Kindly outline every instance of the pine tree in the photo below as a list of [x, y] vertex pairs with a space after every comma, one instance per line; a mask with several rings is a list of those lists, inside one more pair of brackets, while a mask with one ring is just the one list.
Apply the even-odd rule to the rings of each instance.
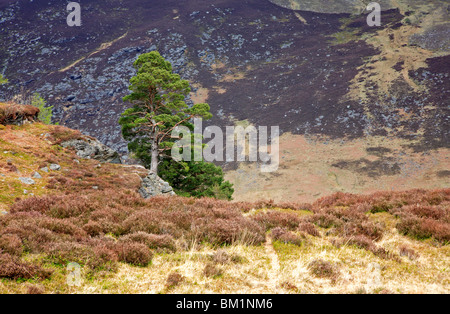
[[[222, 169], [213, 164], [202, 161], [175, 161], [170, 154], [176, 139], [172, 138], [172, 131], [179, 126], [184, 126], [193, 132], [194, 128], [192, 122], [193, 118], [202, 118], [206, 120], [211, 118], [210, 107], [207, 103], [195, 104], [190, 107], [185, 103], [186, 96], [191, 92], [188, 81], [182, 80], [178, 74], [173, 73], [172, 65], [161, 56], [157, 51], [140, 55], [134, 64], [137, 74], [131, 78], [129, 88], [131, 93], [123, 98], [124, 102], [132, 103], [132, 107], [124, 112], [119, 120], [124, 138], [129, 142], [128, 147], [145, 166], [171, 184], [180, 195], [199, 197], [205, 196], [230, 199], [234, 191], [231, 183], [224, 181]], [[192, 139], [188, 139], [193, 143], [194, 137], [199, 135], [192, 134]]]
[[212, 118], [209, 105], [204, 103], [194, 105], [190, 108], [185, 102], [185, 98], [190, 92], [188, 81], [182, 80], [178, 74], [173, 73], [171, 63], [166, 61], [157, 51], [140, 55], [134, 64], [137, 74], [131, 78], [129, 88], [131, 93], [122, 99], [126, 102], [132, 103], [134, 106], [123, 113], [119, 121], [122, 127], [122, 133], [125, 139], [129, 141], [129, 148], [138, 158], [143, 159], [144, 163], [150, 163], [150, 170], [158, 175], [158, 165], [162, 157], [170, 157], [169, 152], [173, 146], [172, 131], [179, 126], [185, 126], [193, 130], [191, 120], [195, 117], [206, 119]]

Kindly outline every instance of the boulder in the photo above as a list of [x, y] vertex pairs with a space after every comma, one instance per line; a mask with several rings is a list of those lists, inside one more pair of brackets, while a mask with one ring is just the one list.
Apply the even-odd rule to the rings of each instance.
[[150, 172], [147, 177], [142, 180], [142, 184], [139, 192], [143, 198], [147, 199], [155, 196], [164, 195], [171, 196], [176, 195], [172, 188], [169, 184], [154, 173]]
[[61, 170], [61, 166], [57, 164], [52, 164], [49, 166], [50, 170], [54, 171], [58, 171]]
[[36, 182], [32, 179], [30, 178], [26, 178], [22, 177], [18, 179], [20, 180], [20, 181], [25, 184], [30, 185], [34, 185], [35, 183]]
[[35, 179], [42, 179], [42, 177], [38, 172], [34, 172], [32, 177]]
[[77, 154], [80, 158], [87, 159], [93, 159], [103, 163], [107, 163], [120, 164], [122, 163], [118, 152], [108, 147], [95, 139], [88, 138], [84, 139], [71, 140], [61, 143], [61, 146], [68, 148], [70, 147], [75, 149]]

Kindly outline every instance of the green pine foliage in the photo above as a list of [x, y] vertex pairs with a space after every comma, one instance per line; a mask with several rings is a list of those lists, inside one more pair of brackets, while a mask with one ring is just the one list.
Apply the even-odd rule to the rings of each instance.
[[159, 172], [162, 179], [170, 183], [178, 195], [190, 197], [211, 197], [226, 200], [232, 200], [232, 196], [234, 192], [233, 186], [229, 181], [225, 181], [222, 168], [208, 162], [202, 161], [178, 162], [172, 159], [167, 158], [159, 165]]
[[45, 124], [51, 124], [53, 115], [53, 106], [47, 106], [46, 101], [37, 93], [36, 93], [32, 96], [31, 105], [36, 107], [40, 109], [40, 112], [38, 117], [41, 122]]
[[9, 81], [5, 78], [4, 77], [1, 73], [0, 75], [0, 85], [7, 84], [8, 82]]
[[[178, 74], [173, 73], [172, 65], [155, 51], [140, 55], [134, 64], [137, 74], [131, 78], [129, 89], [131, 93], [123, 98], [124, 102], [131, 103], [133, 106], [125, 111], [119, 120], [124, 138], [128, 141], [128, 147], [145, 166], [171, 184], [174, 189], [181, 195], [197, 197], [207, 196], [226, 199], [230, 199], [234, 191], [230, 182], [224, 182], [222, 169], [213, 164], [202, 161], [196, 162], [176, 161], [171, 158], [171, 151], [175, 141], [172, 137], [172, 131], [179, 126], [186, 127], [193, 132], [194, 128], [192, 122], [193, 118], [201, 118], [206, 120], [211, 118], [210, 107], [207, 103], [195, 104], [189, 108], [185, 101], [191, 90], [188, 81], [182, 80]], [[194, 142], [194, 133], [190, 141]]]

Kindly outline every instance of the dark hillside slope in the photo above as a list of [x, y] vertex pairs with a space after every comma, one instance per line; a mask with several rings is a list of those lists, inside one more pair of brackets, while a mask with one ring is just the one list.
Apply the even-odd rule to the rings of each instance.
[[[22, 91], [37, 91], [56, 107], [56, 121], [94, 135], [106, 144], [126, 152], [116, 121], [124, 106], [120, 98], [126, 94], [128, 81], [133, 74], [132, 63], [138, 54], [157, 49], [172, 62], [179, 73], [194, 83], [193, 101], [209, 101], [216, 118], [211, 123], [225, 125], [246, 119], [258, 125], [280, 125], [282, 131], [297, 134], [321, 134], [336, 137], [387, 134], [405, 137], [423, 137], [424, 148], [447, 146], [446, 97], [439, 96], [448, 89], [449, 56], [433, 59], [433, 54], [422, 54], [418, 48], [410, 48], [418, 53], [417, 64], [410, 64], [406, 49], [397, 37], [406, 32], [411, 34], [422, 31], [420, 22], [412, 28], [403, 22], [405, 13], [394, 10], [384, 12], [382, 28], [369, 28], [365, 23], [365, 17], [345, 14], [324, 14], [293, 11], [263, 0], [165, 1], [86, 1], [82, 2], [83, 26], [71, 28], [66, 25], [65, 1], [3, 1], [1, 9], [1, 69], [12, 83], [0, 90], [3, 97], [10, 97]], [[386, 46], [370, 43], [371, 38], [380, 37], [377, 42], [390, 37], [398, 47], [386, 61]], [[382, 79], [392, 75], [390, 65], [394, 60], [399, 59], [389, 85], [385, 87]], [[386, 72], [371, 80], [373, 69]], [[410, 119], [402, 119], [401, 112], [411, 113]], [[417, 89], [411, 82], [421, 86]]]

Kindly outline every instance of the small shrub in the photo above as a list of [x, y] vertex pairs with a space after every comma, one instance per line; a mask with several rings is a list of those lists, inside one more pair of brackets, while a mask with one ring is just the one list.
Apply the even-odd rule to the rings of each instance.
[[342, 221], [338, 218], [330, 214], [324, 213], [317, 213], [310, 217], [311, 222], [315, 223], [318, 227], [325, 228], [338, 227], [342, 225]]
[[19, 257], [22, 255], [23, 251], [23, 245], [22, 241], [18, 235], [14, 234], [5, 234], [1, 236], [0, 237], [0, 250], [2, 250], [10, 255]]
[[31, 101], [31, 105], [39, 109], [40, 110], [39, 115], [38, 117], [41, 122], [45, 124], [51, 124], [52, 119], [53, 115], [53, 106], [47, 106], [46, 101], [37, 93], [35, 93], [32, 97]]
[[119, 261], [127, 263], [135, 266], [144, 267], [148, 266], [151, 261], [153, 257], [153, 253], [144, 244], [132, 242], [124, 242], [117, 245], [116, 250], [118, 255]]
[[231, 260], [231, 258], [229, 254], [224, 250], [220, 249], [213, 254], [212, 259], [214, 263], [219, 264], [226, 264], [230, 262]]
[[400, 256], [405, 256], [409, 258], [409, 259], [413, 261], [419, 258], [420, 256], [419, 254], [414, 251], [414, 250], [410, 248], [405, 245], [401, 245], [403, 246], [400, 246], [399, 251]]
[[286, 244], [293, 244], [299, 246], [301, 246], [304, 242], [305, 244], [305, 238], [306, 237], [297, 235], [285, 229], [281, 228], [276, 228], [271, 231], [271, 235], [274, 240], [282, 242]]
[[7, 79], [2, 75], [4, 74], [0, 74], [0, 85], [6, 84], [8, 83], [8, 79]]
[[133, 242], [140, 243], [145, 245], [149, 248], [162, 252], [176, 252], [176, 247], [175, 242], [173, 237], [169, 235], [162, 235], [150, 234], [143, 232], [139, 232], [127, 235], [120, 238], [121, 241], [126, 242]]
[[216, 278], [222, 276], [223, 274], [222, 270], [213, 263], [208, 263], [205, 267], [203, 271], [204, 276], [209, 277]]
[[373, 222], [362, 220], [364, 221], [350, 222], [346, 223], [341, 226], [337, 231], [345, 237], [359, 236], [363, 236], [375, 241], [381, 240], [383, 234], [383, 230], [382, 226], [378, 224], [374, 224]]
[[0, 252], [0, 278], [6, 278], [15, 280], [22, 279], [35, 279], [33, 278], [42, 279], [46, 279], [50, 277], [52, 273], [52, 271], [44, 269], [39, 266], [29, 263], [21, 262], [18, 258], [5, 253]]
[[334, 282], [339, 276], [339, 270], [330, 262], [319, 259], [317, 260], [313, 260], [308, 266], [309, 269], [312, 275], [319, 278], [328, 278], [333, 280]]
[[280, 286], [284, 289], [286, 290], [297, 291], [298, 289], [298, 287], [293, 284], [292, 283], [288, 281], [283, 281], [285, 282], [282, 282]]
[[282, 228], [286, 228], [290, 230], [295, 230], [298, 226], [302, 220], [297, 214], [272, 210], [264, 213], [258, 213], [253, 219], [264, 227], [267, 231], [278, 227]]
[[84, 245], [80, 243], [64, 242], [58, 243], [52, 243], [46, 244], [43, 250], [47, 253], [45, 260], [55, 264], [64, 266], [72, 262], [80, 264], [82, 266], [86, 265], [89, 261], [95, 259], [95, 255], [92, 246]]
[[371, 251], [375, 250], [376, 246], [371, 239], [363, 235], [359, 235], [354, 237], [349, 238], [348, 237], [346, 241], [348, 245], [353, 245], [361, 249], [365, 249], [366, 250]]
[[396, 227], [401, 234], [406, 235], [421, 240], [428, 239], [433, 237], [438, 241], [445, 244], [450, 242], [450, 224], [432, 219], [424, 218], [418, 218], [414, 216], [408, 215], [403, 217]]
[[76, 140], [83, 139], [84, 136], [81, 133], [81, 132], [64, 127], [60, 126], [55, 126], [57, 127], [53, 128], [50, 134], [54, 140], [53, 141], [53, 145], [58, 145], [64, 142], [72, 140]]
[[45, 293], [45, 289], [42, 287], [35, 285], [29, 285], [27, 288], [27, 294], [34, 295], [40, 295]]
[[171, 272], [173, 273], [170, 273], [166, 281], [165, 287], [167, 288], [165, 289], [171, 289], [177, 286], [184, 281], [184, 277], [180, 274], [175, 272]]
[[317, 229], [314, 224], [307, 222], [303, 222], [299, 224], [298, 230], [306, 233], [312, 236], [316, 237], [320, 237], [321, 235], [319, 231]]

